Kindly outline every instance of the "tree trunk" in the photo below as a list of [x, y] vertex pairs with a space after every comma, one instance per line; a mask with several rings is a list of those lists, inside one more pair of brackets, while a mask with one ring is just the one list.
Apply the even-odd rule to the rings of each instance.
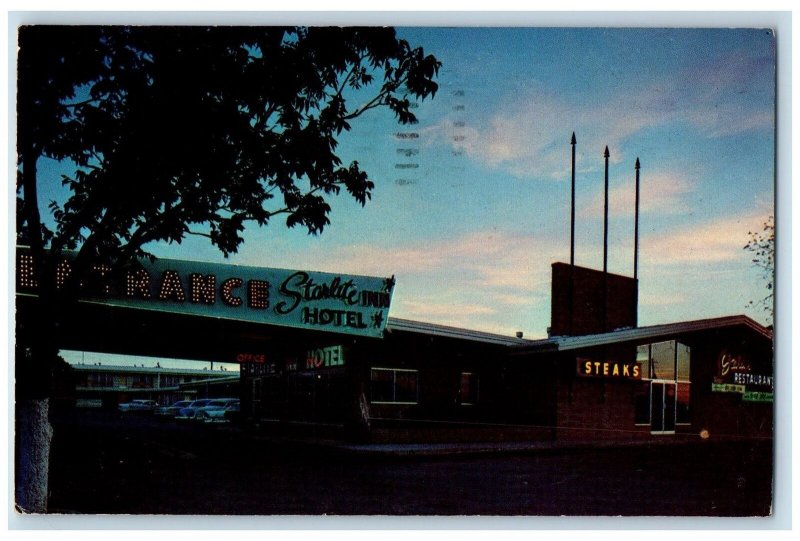
[[[27, 226], [26, 240], [37, 263], [35, 269], [36, 280], [39, 285], [39, 300], [32, 304], [32, 312], [24, 317], [18, 311], [15, 350], [15, 494], [17, 511], [27, 513], [45, 513], [47, 509], [50, 446], [53, 430], [49, 422], [49, 397], [52, 386], [53, 369], [58, 353], [54, 282], [45, 278], [56, 274], [48, 271], [41, 219], [38, 206], [37, 177], [37, 164], [40, 154], [31, 132], [32, 126], [19, 120], [18, 150], [22, 159], [22, 185], [25, 203], [23, 209]], [[18, 116], [27, 118], [32, 106], [25, 94], [21, 94]]]
[[48, 419], [49, 411], [49, 399], [26, 399], [18, 400], [15, 405], [15, 441], [16, 445], [15, 462], [15, 506], [17, 511], [23, 513], [47, 513], [48, 483], [50, 448], [53, 431]]

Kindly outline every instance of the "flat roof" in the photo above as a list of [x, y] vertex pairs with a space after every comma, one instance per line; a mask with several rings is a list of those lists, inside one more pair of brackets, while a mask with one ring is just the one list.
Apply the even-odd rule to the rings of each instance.
[[207, 369], [189, 369], [161, 367], [145, 367], [96, 364], [77, 363], [69, 365], [74, 369], [78, 371], [101, 371], [119, 373], [148, 374], [187, 375], [203, 375], [212, 378], [230, 377], [234, 374], [238, 376], [238, 372], [221, 370], [214, 371]]
[[509, 347], [521, 352], [566, 351], [617, 343], [636, 342], [642, 343], [652, 340], [676, 335], [742, 326], [751, 330], [769, 340], [773, 338], [772, 331], [744, 315], [729, 316], [640, 327], [619, 329], [605, 333], [576, 336], [557, 336], [541, 339], [527, 339], [448, 326], [390, 317], [387, 324], [387, 332], [406, 332], [482, 343]]
[[[578, 336], [557, 336], [549, 338], [543, 342], [553, 345], [557, 351], [568, 351], [598, 346], [621, 343], [643, 343], [671, 336], [730, 328], [739, 326], [747, 328], [768, 340], [773, 340], [773, 332], [745, 315], [736, 315], [723, 317], [631, 328], [618, 329], [610, 332]], [[543, 344], [529, 344], [528, 347], [523, 347], [523, 351], [537, 351], [543, 349]]]
[[478, 331], [442, 325], [389, 317], [386, 326], [387, 333], [398, 332], [406, 332], [462, 340], [466, 340], [489, 344], [509, 346], [529, 345], [537, 343], [538, 341], [499, 334]]

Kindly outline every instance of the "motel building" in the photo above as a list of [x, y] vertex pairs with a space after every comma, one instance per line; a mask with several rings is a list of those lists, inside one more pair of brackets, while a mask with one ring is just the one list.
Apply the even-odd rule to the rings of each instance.
[[238, 374], [233, 375], [229, 372], [205, 368], [179, 368], [161, 367], [159, 361], [155, 359], [146, 366], [122, 366], [97, 363], [77, 363], [72, 365], [74, 389], [69, 398], [78, 408], [99, 408], [116, 410], [119, 404], [138, 399], [152, 400], [161, 405], [170, 405], [180, 400], [192, 400], [203, 398], [237, 396], [240, 391]]
[[[544, 339], [500, 335], [390, 317], [394, 279], [159, 259], [142, 262], [119, 276], [100, 264], [59, 328], [62, 349], [238, 364], [243, 421], [254, 427], [296, 430], [361, 442], [527, 441], [575, 441], [773, 438], [773, 342], [771, 330], [742, 315], [638, 327], [638, 279], [562, 263], [552, 264], [551, 325]], [[17, 350], [37, 337], [29, 315], [38, 300], [34, 258], [25, 247], [17, 247]], [[58, 288], [71, 275], [70, 259], [63, 260], [52, 278]]]

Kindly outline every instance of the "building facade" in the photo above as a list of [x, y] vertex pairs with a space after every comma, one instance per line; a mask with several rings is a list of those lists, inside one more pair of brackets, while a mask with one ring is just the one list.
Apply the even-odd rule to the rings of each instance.
[[183, 369], [136, 366], [116, 366], [97, 364], [78, 364], [71, 365], [74, 374], [75, 388], [75, 406], [80, 407], [115, 409], [119, 404], [135, 399], [144, 399], [155, 400], [161, 405], [169, 405], [180, 400], [231, 395], [226, 393], [234, 392], [234, 397], [239, 395], [239, 376], [230, 372], [198, 369]]
[[340, 426], [345, 437], [349, 426], [368, 431], [370, 441], [422, 441], [543, 439], [548, 440], [638, 440], [654, 438], [772, 438], [773, 382], [771, 332], [743, 315], [575, 336], [530, 340], [477, 333], [435, 325], [390, 319], [384, 340], [334, 345], [266, 364], [261, 372], [256, 367], [242, 368], [242, 388], [252, 393], [249, 415], [264, 419]]
[[[64, 349], [238, 363], [242, 419], [255, 424], [324, 429], [334, 436], [362, 441], [533, 440], [638, 440], [656, 438], [771, 438], [773, 425], [773, 332], [743, 315], [639, 327], [637, 279], [559, 263], [553, 264], [551, 323], [547, 338], [531, 340], [388, 317], [394, 279], [159, 260], [157, 265], [132, 270], [118, 284], [110, 283], [88, 302], [76, 302], [58, 328]], [[78, 397], [110, 406], [134, 398], [151, 398], [163, 403], [196, 396], [235, 396], [226, 372], [98, 367], [79, 368]], [[28, 315], [38, 301], [33, 260], [25, 251], [18, 252], [17, 335], [18, 347], [37, 339], [38, 328]]]

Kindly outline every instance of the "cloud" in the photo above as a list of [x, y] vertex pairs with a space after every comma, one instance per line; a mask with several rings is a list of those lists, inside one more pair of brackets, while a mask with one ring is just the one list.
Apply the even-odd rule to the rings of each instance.
[[[551, 256], [564, 249], [551, 238], [488, 230], [484, 230], [447, 239], [390, 245], [361, 244], [326, 248], [318, 253], [304, 253], [297, 256], [307, 262], [310, 258], [314, 260], [314, 269], [319, 271], [378, 276], [395, 275], [397, 280], [392, 311], [395, 316], [451, 324], [462, 324], [474, 328], [475, 317], [482, 317], [482, 321], [490, 321], [498, 314], [505, 314], [542, 300], [549, 294]], [[296, 263], [287, 257], [280, 264], [290, 266]]]
[[672, 292], [667, 293], [653, 292], [647, 292], [645, 293], [640, 293], [639, 304], [642, 307], [667, 307], [685, 304], [688, 300], [685, 294]]
[[497, 310], [486, 305], [454, 302], [444, 302], [436, 298], [419, 298], [415, 300], [403, 299], [393, 307], [406, 318], [426, 321], [447, 319], [449, 321], [468, 321], [477, 315], [493, 315]]
[[749, 59], [740, 54], [733, 54], [714, 63], [692, 66], [669, 77], [641, 86], [623, 87], [600, 103], [600, 97], [593, 95], [573, 97], [553, 92], [544, 84], [533, 82], [526, 93], [500, 105], [485, 119], [459, 129], [455, 138], [451, 118], [430, 129], [431, 141], [446, 142], [473, 159], [490, 167], [503, 170], [517, 177], [564, 179], [569, 175], [569, 135], [574, 130], [578, 135], [578, 163], [594, 163], [592, 170], [602, 168], [602, 151], [608, 144], [613, 164], [625, 159], [620, 150], [628, 139], [647, 128], [679, 124], [685, 124], [703, 136], [711, 138], [733, 135], [759, 129], [770, 129], [774, 124], [774, 113], [764, 80], [769, 76], [770, 60], [763, 58]]
[[678, 265], [720, 263], [738, 260], [746, 260], [750, 258], [743, 248], [747, 241], [749, 231], [760, 231], [767, 216], [761, 213], [752, 213], [747, 215], [723, 218], [706, 224], [692, 227], [686, 227], [664, 235], [650, 235], [642, 239], [642, 259], [649, 265]]
[[540, 271], [531, 266], [531, 254], [551, 254], [558, 248], [553, 240], [541, 237], [493, 231], [473, 232], [454, 238], [403, 245], [385, 246], [362, 244], [330, 249], [317, 257], [316, 269], [359, 274], [385, 275], [389, 274], [445, 276], [457, 269], [460, 274], [456, 279], [460, 282], [468, 282], [481, 287], [531, 290], [542, 280], [535, 275]]
[[[640, 214], [669, 215], [692, 213], [690, 197], [694, 189], [694, 183], [679, 173], [657, 172], [647, 174], [645, 179], [640, 182]], [[635, 183], [631, 181], [625, 185], [619, 185], [609, 189], [609, 216], [633, 216], [635, 212]], [[584, 217], [595, 218], [602, 217], [604, 212], [604, 203], [602, 193], [579, 211]]]

